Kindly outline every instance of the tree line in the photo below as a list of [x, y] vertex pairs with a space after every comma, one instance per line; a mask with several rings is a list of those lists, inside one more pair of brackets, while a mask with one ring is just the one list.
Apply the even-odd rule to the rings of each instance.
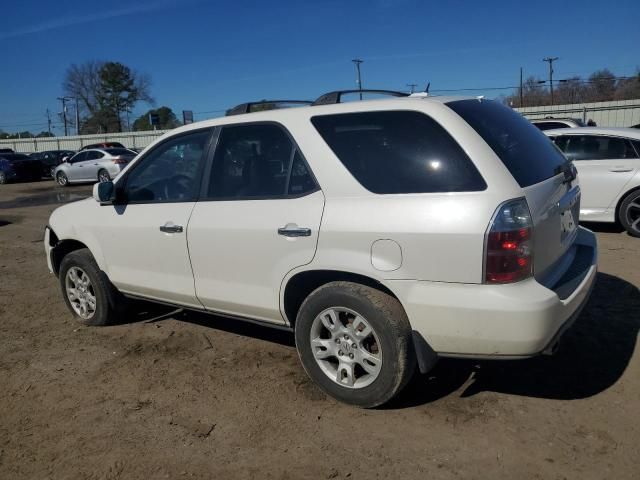
[[[593, 72], [586, 80], [579, 76], [575, 76], [560, 80], [554, 80], [553, 104], [570, 104], [619, 100], [640, 99], [640, 70], [633, 77], [617, 77], [607, 68]], [[513, 95], [504, 98], [505, 103], [514, 107], [527, 107], [551, 105], [551, 94], [548, 82], [534, 76], [529, 76], [523, 83], [522, 88], [518, 87]]]

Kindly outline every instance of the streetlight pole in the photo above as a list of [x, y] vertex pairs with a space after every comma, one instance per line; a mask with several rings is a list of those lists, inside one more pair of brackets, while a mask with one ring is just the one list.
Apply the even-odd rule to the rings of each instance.
[[68, 135], [67, 122], [66, 109], [66, 105], [67, 97], [57, 97], [57, 99], [61, 101], [62, 105], [62, 111], [64, 127], [64, 135], [66, 136]]
[[546, 57], [542, 60], [549, 63], [549, 79], [550, 85], [551, 105], [555, 104], [554, 103], [553, 90], [553, 62], [559, 59], [559, 57]]
[[357, 80], [358, 88], [360, 92], [359, 97], [361, 101], [362, 99], [362, 90], [361, 71], [360, 66], [363, 62], [364, 61], [358, 58], [357, 58], [352, 60], [352, 62], [356, 65], [357, 75]]

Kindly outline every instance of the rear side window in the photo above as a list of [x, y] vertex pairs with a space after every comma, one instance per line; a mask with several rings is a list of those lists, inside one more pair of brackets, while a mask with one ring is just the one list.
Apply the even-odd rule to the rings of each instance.
[[460, 100], [447, 103], [449, 107], [464, 119], [485, 141], [493, 150], [510, 172], [521, 187], [526, 187], [543, 181], [556, 175], [560, 167], [566, 160], [562, 154], [542, 132], [523, 117], [512, 109], [494, 101], [473, 99], [471, 100]]
[[486, 184], [474, 165], [454, 139], [436, 122], [425, 114], [412, 111], [379, 111], [319, 116], [313, 117], [311, 121], [320, 134], [342, 163], [362, 186], [373, 193], [388, 194], [478, 191], [486, 189]]
[[556, 142], [563, 151], [569, 160], [591, 160], [620, 159], [637, 158], [637, 155], [630, 141], [621, 138], [589, 135], [572, 135], [563, 137], [562, 144]]

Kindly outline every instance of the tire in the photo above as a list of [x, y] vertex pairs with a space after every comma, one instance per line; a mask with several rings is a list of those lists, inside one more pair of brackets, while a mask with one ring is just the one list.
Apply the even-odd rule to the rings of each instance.
[[618, 212], [619, 222], [630, 235], [634, 237], [640, 237], [640, 190], [636, 190], [628, 195], [621, 204]]
[[5, 173], [0, 171], [0, 184], [6, 184], [7, 182], [7, 178]]
[[[365, 408], [377, 407], [391, 400], [410, 380], [416, 368], [416, 359], [412, 341], [410, 324], [404, 310], [397, 299], [381, 291], [359, 284], [341, 281], [329, 283], [317, 289], [306, 298], [298, 313], [295, 326], [296, 345], [301, 362], [308, 376], [327, 394], [342, 402]], [[332, 323], [338, 323], [333, 331], [329, 327]], [[372, 333], [367, 333], [367, 324]]]
[[58, 172], [56, 176], [56, 182], [61, 186], [65, 187], [69, 185], [68, 178], [64, 172]]
[[[73, 251], [64, 257], [60, 266], [59, 278], [63, 297], [67, 306], [77, 320], [85, 325], [102, 326], [117, 323], [126, 310], [126, 300], [111, 283], [105, 274], [99, 268], [89, 250], [85, 248]], [[86, 311], [84, 315], [81, 307], [83, 297], [86, 304]], [[72, 287], [75, 291], [75, 295], [68, 292], [68, 287]], [[82, 279], [88, 278], [88, 283]], [[93, 305], [90, 304], [93, 297]], [[78, 280], [74, 280], [74, 275]]]
[[111, 181], [111, 178], [109, 174], [106, 170], [102, 169], [98, 172], [98, 181], [102, 183], [106, 182]]

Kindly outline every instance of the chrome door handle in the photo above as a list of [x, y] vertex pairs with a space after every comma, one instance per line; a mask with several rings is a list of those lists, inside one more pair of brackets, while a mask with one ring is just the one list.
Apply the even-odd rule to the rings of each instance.
[[288, 237], [306, 237], [311, 236], [311, 229], [298, 227], [296, 224], [292, 224], [290, 223], [281, 228], [278, 228], [277, 232], [280, 235]]
[[166, 224], [164, 225], [159, 227], [160, 231], [166, 233], [182, 233], [183, 231], [183, 227], [179, 225], [176, 225]]

